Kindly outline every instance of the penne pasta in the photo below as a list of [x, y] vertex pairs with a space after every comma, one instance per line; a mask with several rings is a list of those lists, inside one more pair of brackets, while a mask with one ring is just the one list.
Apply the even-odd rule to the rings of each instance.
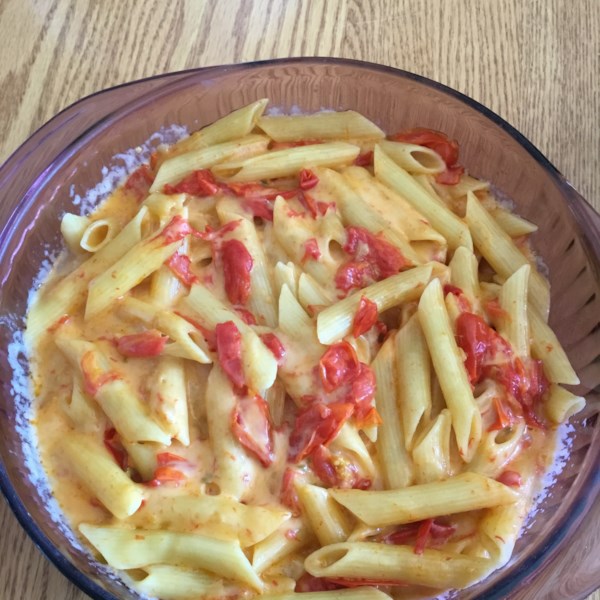
[[365, 542], [348, 542], [325, 546], [307, 557], [305, 564], [307, 571], [315, 577], [326, 577], [332, 579], [359, 579], [382, 581], [388, 583], [434, 586], [439, 589], [461, 587], [467, 586], [482, 578], [490, 569], [490, 561], [480, 558], [473, 558], [458, 554], [448, 553], [439, 550], [427, 549], [420, 555], [415, 554], [413, 547], [380, 544]]
[[465, 462], [469, 462], [479, 442], [481, 434], [481, 416], [477, 408], [459, 349], [456, 343], [444, 301], [441, 284], [438, 279], [433, 279], [422, 294], [418, 310], [418, 316], [444, 397], [452, 415], [452, 424], [460, 454]]
[[497, 506], [513, 504], [520, 496], [509, 487], [494, 480], [474, 473], [463, 473], [441, 481], [410, 486], [402, 489], [386, 491], [370, 491], [341, 489], [329, 490], [332, 497], [363, 522], [371, 526], [399, 525], [442, 516]]
[[[472, 193], [467, 193], [467, 210], [465, 219], [470, 229], [476, 247], [486, 260], [501, 277], [507, 278], [524, 265], [528, 264], [527, 258], [523, 255], [511, 239], [500, 227]], [[528, 291], [528, 299], [531, 304], [545, 320], [549, 311], [549, 285], [539, 272], [533, 270], [530, 275]]]
[[360, 150], [358, 146], [342, 142], [332, 142], [321, 144], [311, 145], [268, 152], [266, 154], [241, 161], [223, 163], [217, 166], [213, 170], [219, 177], [227, 177], [229, 181], [238, 182], [279, 178], [295, 175], [303, 168], [313, 168], [319, 166], [338, 167], [351, 164], [358, 155]]
[[438, 203], [400, 166], [391, 159], [380, 146], [375, 147], [375, 176], [386, 185], [404, 197], [413, 207], [424, 215], [435, 229], [441, 233], [446, 239], [449, 247], [453, 250], [461, 246], [465, 246], [471, 250], [473, 246], [471, 235], [467, 227], [461, 220], [448, 209]]
[[122, 569], [132, 569], [141, 568], [158, 563], [205, 570], [225, 578], [240, 581], [257, 590], [262, 590], [263, 584], [253, 569], [237, 543], [219, 540], [196, 534], [178, 533], [160, 530], [125, 529], [116, 527], [99, 526], [83, 523], [78, 527], [81, 532], [102, 555], [111, 566]]
[[372, 364], [377, 384], [377, 389], [375, 401], [377, 410], [381, 417], [382, 423], [379, 427], [377, 442], [377, 448], [380, 458], [384, 482], [386, 489], [399, 489], [410, 485], [414, 478], [414, 471], [411, 459], [406, 449], [405, 437], [398, 409], [396, 394], [396, 369], [394, 351], [396, 347], [396, 341], [394, 337], [390, 337], [383, 345]]
[[83, 433], [72, 432], [69, 436], [62, 441], [61, 449], [75, 475], [112, 514], [119, 519], [124, 519], [130, 516], [138, 510], [142, 503], [144, 496], [141, 486], [133, 483], [117, 464], [101, 442], [97, 442]]
[[330, 344], [344, 337], [350, 332], [355, 313], [362, 296], [376, 304], [380, 313], [394, 306], [418, 299], [430, 278], [432, 271], [431, 266], [422, 266], [388, 278], [365, 288], [332, 305], [318, 314], [317, 321], [317, 332], [320, 342], [324, 344]]
[[351, 110], [342, 112], [327, 112], [310, 115], [278, 116], [272, 116], [261, 117], [258, 121], [258, 127], [264, 131], [271, 138], [279, 142], [288, 142], [305, 140], [357, 139], [361, 138], [372, 139], [382, 139], [385, 135], [382, 130], [369, 120], [359, 113]]

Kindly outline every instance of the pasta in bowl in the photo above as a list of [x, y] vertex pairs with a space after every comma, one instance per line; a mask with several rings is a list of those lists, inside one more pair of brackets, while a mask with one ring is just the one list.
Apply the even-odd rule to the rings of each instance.
[[553, 461], [556, 426], [584, 408], [586, 400], [564, 387], [580, 381], [549, 324], [550, 290], [527, 239], [537, 226], [513, 213], [497, 200], [487, 182], [469, 176], [459, 162], [457, 142], [432, 129], [414, 128], [389, 135], [356, 111], [266, 117], [264, 98], [233, 112], [171, 146], [158, 148], [96, 211], [84, 217], [64, 215], [61, 229], [69, 249], [30, 306], [26, 329], [36, 401], [40, 453], [55, 497], [73, 525], [108, 565], [125, 572], [126, 582], [142, 594], [162, 598], [291, 598], [303, 592], [314, 598], [379, 598], [435, 594], [480, 582], [508, 561], [544, 472]]

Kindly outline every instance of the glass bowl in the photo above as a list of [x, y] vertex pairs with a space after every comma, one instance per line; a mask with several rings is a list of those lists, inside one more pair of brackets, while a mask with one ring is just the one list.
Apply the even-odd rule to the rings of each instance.
[[194, 130], [239, 107], [264, 96], [282, 110], [354, 109], [364, 114], [388, 132], [418, 126], [441, 130], [460, 141], [461, 161], [472, 175], [491, 181], [495, 187], [514, 200], [518, 213], [540, 225], [533, 244], [549, 268], [552, 293], [551, 323], [567, 351], [582, 381], [577, 391], [588, 396], [588, 407], [572, 421], [571, 452], [564, 459], [564, 466], [525, 533], [519, 538], [511, 563], [481, 583], [455, 595], [460, 598], [581, 598], [600, 585], [597, 553], [600, 548], [600, 504], [597, 500], [600, 483], [600, 422], [597, 416], [600, 384], [600, 218], [532, 144], [498, 116], [476, 102], [440, 84], [400, 70], [356, 61], [314, 58], [281, 60], [201, 69], [159, 76], [106, 90], [75, 103], [42, 127], [10, 157], [0, 170], [0, 348], [0, 487], [25, 531], [61, 571], [90, 596], [101, 600], [138, 597], [78, 544], [55, 512], [28, 432], [30, 428], [28, 388], [22, 377], [28, 368], [19, 337], [29, 295], [41, 267], [61, 246], [59, 227], [62, 212], [78, 210], [79, 196], [103, 179], [103, 167], [120, 164], [130, 168], [131, 154], [114, 157], [147, 141], [160, 129], [177, 123]]

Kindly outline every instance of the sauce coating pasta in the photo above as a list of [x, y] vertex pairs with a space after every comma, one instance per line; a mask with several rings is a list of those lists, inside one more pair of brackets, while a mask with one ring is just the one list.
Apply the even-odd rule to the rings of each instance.
[[27, 330], [41, 457], [55, 495], [70, 523], [101, 559], [122, 573], [126, 582], [142, 594], [163, 599], [293, 597], [298, 593], [323, 592], [318, 598], [392, 598], [412, 592], [433, 596], [447, 589], [468, 587], [504, 565], [509, 559], [543, 472], [552, 463], [556, 425], [584, 407], [584, 401], [560, 386], [579, 380], [548, 324], [549, 287], [537, 270], [527, 237], [536, 227], [500, 206], [486, 183], [469, 176], [460, 164], [458, 144], [442, 133], [419, 128], [388, 135], [355, 111], [284, 117], [262, 116], [268, 101], [258, 100], [168, 148], [160, 149], [85, 220], [66, 214], [62, 229], [68, 248], [29, 310]]

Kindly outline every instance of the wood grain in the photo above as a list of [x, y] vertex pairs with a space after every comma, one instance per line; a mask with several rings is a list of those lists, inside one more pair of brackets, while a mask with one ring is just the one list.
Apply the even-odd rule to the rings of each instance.
[[[533, 142], [595, 207], [600, 210], [600, 95], [597, 90], [600, 73], [600, 7], [597, 0], [200, 0], [162, 2], [158, 0], [0, 0], [0, 115], [0, 163], [32, 132], [68, 104], [97, 90], [142, 77], [187, 68], [291, 56], [337, 56], [377, 62], [425, 75], [470, 95], [502, 116]], [[85, 595], [68, 582], [33, 546], [5, 505], [0, 502], [0, 600], [84, 599]]]

